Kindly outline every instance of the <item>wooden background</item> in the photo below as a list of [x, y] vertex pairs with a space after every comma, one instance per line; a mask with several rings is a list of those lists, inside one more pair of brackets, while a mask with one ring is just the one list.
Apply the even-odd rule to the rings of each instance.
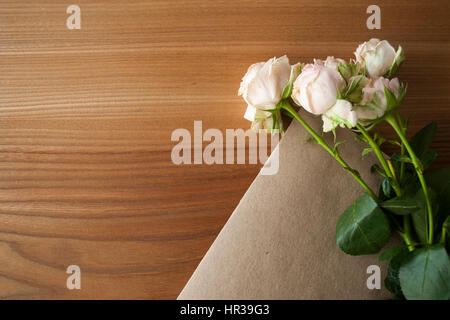
[[[257, 173], [258, 165], [173, 165], [170, 158], [172, 146], [171, 133], [175, 128], [185, 128], [193, 132], [193, 120], [203, 120], [203, 128], [246, 128], [250, 125], [242, 116], [246, 106], [236, 94], [240, 80], [251, 63], [286, 54], [293, 63], [332, 55], [348, 59], [360, 42], [376, 37], [404, 46], [407, 59], [399, 75], [409, 83], [409, 93], [402, 108], [404, 113], [413, 115], [411, 126], [412, 131], [435, 119], [440, 130], [433, 146], [440, 155], [434, 167], [448, 166], [450, 158], [450, 13], [448, 1], [348, 1], [301, 0], [283, 1], [167, 1], [134, 1], [100, 0], [96, 1], [0, 0], [0, 298], [176, 298], [182, 288]], [[75, 2], [82, 9], [82, 30], [66, 29], [66, 7]], [[82, 273], [82, 289], [69, 291], [66, 287], [66, 267], [72, 264], [80, 265]], [[366, 29], [366, 6], [375, 3], [381, 6], [382, 30]], [[392, 131], [383, 126], [383, 131], [388, 137]]]

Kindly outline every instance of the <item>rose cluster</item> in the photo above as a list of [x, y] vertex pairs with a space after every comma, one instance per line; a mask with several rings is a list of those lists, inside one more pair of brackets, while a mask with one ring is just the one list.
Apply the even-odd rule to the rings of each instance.
[[[252, 121], [252, 129], [264, 129], [270, 132], [283, 132], [281, 113], [296, 119], [309, 134], [308, 141], [313, 141], [327, 152], [360, 184], [364, 191], [341, 215], [336, 225], [335, 241], [338, 247], [344, 252], [351, 255], [363, 255], [379, 253], [389, 243], [393, 229], [403, 239], [402, 244], [385, 250], [379, 255], [379, 261], [390, 260], [384, 284], [398, 299], [450, 299], [450, 219], [448, 187], [450, 183], [450, 168], [427, 170], [438, 154], [430, 148], [438, 126], [433, 122], [427, 125], [408, 140], [406, 135], [410, 118], [402, 118], [399, 108], [406, 94], [406, 87], [394, 76], [405, 58], [401, 46], [396, 50], [385, 40], [372, 39], [358, 46], [354, 58], [347, 62], [339, 58], [329, 57], [323, 60], [314, 59], [313, 63], [291, 65], [285, 56], [252, 65], [242, 80], [239, 92], [248, 104], [245, 118]], [[370, 172], [383, 176], [378, 189], [372, 189], [361, 174], [344, 159], [339, 146], [343, 141], [327, 139], [304, 120], [301, 109], [319, 117], [323, 120], [322, 132], [335, 132], [336, 127], [347, 127], [355, 132], [355, 139], [366, 145], [361, 151], [361, 157], [371, 153], [379, 160], [370, 166]], [[389, 124], [398, 138], [386, 140], [376, 128], [379, 122]], [[385, 141], [397, 147], [397, 152], [390, 157], [383, 153], [381, 147]]]
[[337, 126], [352, 128], [358, 124], [367, 125], [385, 115], [389, 108], [389, 98], [394, 97], [398, 100], [402, 99], [406, 90], [397, 78], [392, 78], [404, 59], [403, 49], [399, 46], [397, 51], [385, 40], [372, 39], [359, 45], [355, 53], [355, 58], [347, 62], [342, 59], [332, 57], [328, 57], [324, 60], [314, 59], [313, 63], [290, 65], [289, 59], [285, 56], [254, 64], [250, 66], [240, 85], [239, 93], [244, 99], [248, 105], [244, 117], [252, 122], [252, 128], [256, 130], [264, 128], [269, 131], [276, 129], [282, 130], [282, 124], [280, 102], [287, 100], [291, 103], [300, 106], [305, 110], [315, 115], [320, 115], [323, 121], [323, 132], [333, 131]]

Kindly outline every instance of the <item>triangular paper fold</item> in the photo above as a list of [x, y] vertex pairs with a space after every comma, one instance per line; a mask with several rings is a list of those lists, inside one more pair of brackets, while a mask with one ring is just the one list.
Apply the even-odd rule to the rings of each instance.
[[[244, 196], [180, 294], [179, 299], [378, 299], [391, 297], [383, 285], [386, 265], [378, 262], [376, 255], [366, 256], [350, 256], [343, 253], [337, 246], [334, 239], [336, 223], [340, 215], [364, 190], [320, 145], [306, 141], [309, 136], [305, 129], [294, 120], [279, 144], [279, 172], [275, 175], [258, 175]], [[355, 140], [353, 133], [346, 129], [338, 129], [336, 140], [346, 140], [339, 147], [342, 156], [354, 169], [358, 170], [371, 187], [376, 191], [380, 181], [378, 176], [370, 173], [370, 166], [377, 161], [370, 155], [363, 159], [361, 155], [363, 144]], [[367, 281], [375, 283], [373, 270], [367, 268], [372, 265], [381, 266], [381, 289], [368, 289]], [[320, 132], [320, 119], [302, 114], [313, 127]], [[328, 143], [332, 143], [332, 134], [327, 134]]]

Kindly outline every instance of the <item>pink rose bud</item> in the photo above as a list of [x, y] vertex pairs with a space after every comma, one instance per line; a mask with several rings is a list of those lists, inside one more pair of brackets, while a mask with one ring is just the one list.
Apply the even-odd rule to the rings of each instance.
[[391, 68], [396, 60], [396, 52], [394, 48], [385, 40], [381, 41], [377, 39], [372, 39], [359, 45], [355, 53], [356, 60], [364, 65], [366, 69], [368, 75], [373, 78], [382, 76], [386, 74]]
[[334, 130], [338, 126], [342, 127], [347, 126], [348, 128], [352, 128], [356, 126], [357, 122], [357, 115], [353, 108], [352, 104], [348, 101], [342, 99], [338, 99], [333, 107], [324, 114], [322, 115], [323, 125], [323, 131], [328, 132]]
[[242, 96], [249, 106], [258, 109], [265, 110], [274, 109], [281, 99], [282, 93], [289, 81], [291, 74], [291, 68], [287, 56], [282, 56], [284, 57], [270, 59], [266, 62], [257, 63], [250, 66], [240, 85], [239, 94]]
[[333, 69], [338, 70], [338, 67], [340, 63], [344, 63], [346, 62], [342, 59], [333, 57], [334, 56], [328, 56], [324, 63], [325, 66]]
[[385, 91], [385, 87], [390, 91], [397, 97], [399, 96], [399, 92], [400, 84], [398, 78], [395, 78], [391, 80], [381, 77], [375, 79], [371, 79], [367, 85], [362, 89], [363, 95], [360, 105], [355, 107], [355, 110], [360, 120], [373, 120], [381, 117], [385, 114], [387, 107], [387, 103]]
[[324, 113], [332, 107], [336, 102], [338, 95], [338, 89], [341, 90], [345, 87], [345, 81], [336, 69], [325, 66], [320, 62], [316, 61], [317, 63], [313, 64], [309, 64], [304, 67], [301, 73], [294, 83], [292, 98], [296, 103], [300, 105], [307, 111], [314, 114], [319, 115]]

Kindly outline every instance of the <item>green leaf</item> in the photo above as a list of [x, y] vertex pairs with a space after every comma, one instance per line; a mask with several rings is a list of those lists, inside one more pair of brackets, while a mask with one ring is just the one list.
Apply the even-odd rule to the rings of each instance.
[[393, 109], [396, 108], [399, 104], [396, 97], [395, 96], [385, 85], [384, 88], [386, 99], [386, 111], [388, 112]]
[[393, 154], [391, 158], [392, 161], [403, 162], [408, 163], [412, 163], [412, 161], [408, 156], [402, 155], [404, 156], [397, 154]]
[[377, 253], [382, 248], [386, 245], [390, 237], [390, 227], [389, 222], [386, 216], [373, 199], [365, 192], [342, 214], [338, 221], [336, 228], [336, 234], [335, 238], [338, 245], [345, 253], [352, 255], [360, 255]]
[[418, 191], [421, 187], [417, 177], [416, 172], [414, 172], [406, 170], [404, 174], [403, 182], [404, 190], [403, 194], [414, 198]]
[[343, 140], [336, 142], [334, 145], [334, 149], [335, 149], [341, 144], [345, 143], [345, 140]]
[[[347, 89], [345, 91], [343, 98], [353, 103], [360, 103], [362, 99], [362, 90], [366, 83], [361, 80], [366, 79], [362, 76], [352, 78], [351, 82], [347, 85]], [[368, 80], [364, 80], [367, 81], [368, 83]]]
[[400, 285], [399, 274], [399, 270], [403, 262], [408, 256], [408, 251], [406, 247], [402, 245], [402, 250], [395, 255], [391, 260], [389, 264], [386, 277], [384, 281], [385, 287], [397, 297], [404, 298]]
[[[419, 189], [415, 197], [416, 201], [419, 206], [419, 209], [413, 212], [411, 216], [412, 216], [413, 225], [420, 242], [427, 243], [428, 237], [428, 214], [425, 196], [424, 197], [423, 189]], [[428, 188], [428, 193], [432, 204], [436, 204], [435, 202], [436, 196], [434, 191]], [[435, 210], [433, 210], [435, 215]]]
[[[406, 96], [407, 91], [408, 87], [408, 86], [407, 82], [406, 85], [403, 83], [401, 83], [399, 89], [398, 96], [397, 100], [398, 100], [399, 105], [402, 104]], [[409, 117], [407, 118], [408, 122], [409, 122]], [[404, 126], [407, 127], [407, 126], [408, 125]]]
[[339, 155], [338, 145], [339, 146], [341, 144], [345, 143], [345, 140], [343, 140], [335, 142], [333, 150], [333, 152], [335, 155]]
[[359, 79], [358, 80], [354, 79], [352, 79], [351, 83], [347, 86], [347, 90], [345, 92], [344, 97], [346, 97], [355, 91], [358, 87], [363, 77], [359, 77]]
[[439, 169], [426, 172], [425, 177], [428, 186], [433, 189], [436, 193], [437, 201], [439, 208], [437, 215], [436, 227], [440, 229], [442, 224], [445, 220], [450, 214], [450, 168], [443, 168]]
[[407, 250], [406, 246], [402, 245], [398, 245], [390, 248], [384, 251], [379, 255], [378, 260], [380, 262], [390, 260], [406, 249]]
[[448, 200], [445, 202], [439, 204], [444, 204], [444, 208], [450, 209], [450, 167], [446, 168], [443, 168], [435, 170], [429, 171], [425, 174], [425, 178], [428, 185], [430, 187], [437, 193], [437, 196], [443, 200]]
[[425, 153], [422, 158], [422, 162], [423, 170], [426, 170], [431, 164], [435, 159], [437, 156], [437, 152], [433, 150], [432, 150]]
[[[445, 238], [446, 238], [450, 240], [450, 214], [446, 219], [443, 224], [442, 231], [442, 233], [446, 233], [442, 235], [441, 234], [442, 240], [445, 240]], [[445, 241], [441, 244], [446, 245]]]
[[387, 140], [381, 136], [380, 136], [378, 132], [375, 133], [373, 138], [377, 145], [380, 146]]
[[388, 198], [390, 198], [392, 190], [391, 186], [392, 178], [386, 177], [388, 178], [384, 178], [381, 185], [384, 195]]
[[362, 67], [360, 63], [353, 63], [351, 60], [349, 63], [343, 62], [339, 63], [337, 68], [340, 73], [345, 80], [347, 81], [353, 76], [357, 75], [361, 73], [361, 69]]
[[443, 229], [445, 229], [448, 235], [450, 232], [450, 216], [448, 216], [443, 224]]
[[408, 255], [408, 257], [403, 263], [400, 268], [399, 273], [400, 284], [404, 295], [408, 300], [446, 300], [450, 299], [450, 260], [445, 248], [440, 244], [429, 247], [417, 249]]
[[422, 189], [420, 189], [418, 193], [418, 200], [420, 204], [420, 209], [412, 213], [412, 219], [414, 228], [418, 238], [419, 238], [420, 242], [425, 243], [427, 243], [428, 239], [428, 227], [427, 208], [425, 204], [425, 200]]
[[396, 146], [401, 147], [401, 143], [399, 141], [395, 140], [387, 140], [388, 142], [389, 143]]
[[362, 157], [364, 157], [368, 154], [374, 151], [373, 150], [371, 147], [366, 147], [368, 148], [364, 148], [362, 152]]
[[435, 122], [431, 122], [426, 126], [416, 133], [411, 139], [410, 144], [417, 157], [422, 160], [425, 153], [428, 149], [434, 138], [437, 129], [437, 125]]
[[386, 201], [382, 203], [381, 204], [380, 206], [385, 209], [395, 214], [400, 215], [406, 215], [418, 210], [420, 208], [417, 202], [414, 198], [406, 196], [401, 196], [403, 197], [397, 197]]
[[446, 167], [448, 168], [443, 168], [435, 170], [429, 171], [425, 174], [425, 178], [428, 185], [430, 187], [435, 191], [438, 195], [446, 191], [450, 185], [450, 167]]
[[389, 199], [389, 198], [385, 196], [382, 186], [382, 184], [380, 184], [378, 190], [378, 197], [379, 201], [384, 201], [388, 199]]

